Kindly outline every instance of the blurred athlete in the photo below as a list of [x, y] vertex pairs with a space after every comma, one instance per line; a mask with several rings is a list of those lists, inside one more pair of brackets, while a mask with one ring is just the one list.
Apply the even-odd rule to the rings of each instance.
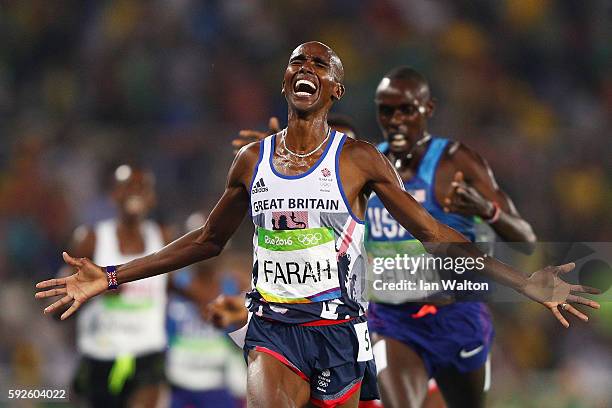
[[[376, 92], [377, 115], [379, 124], [386, 141], [378, 147], [389, 159], [401, 176], [405, 188], [437, 220], [455, 229], [475, 242], [475, 217], [485, 220], [503, 240], [515, 242], [535, 243], [535, 236], [530, 225], [519, 215], [509, 197], [499, 188], [487, 163], [476, 153], [461, 143], [429, 135], [427, 128], [428, 119], [433, 115], [435, 105], [426, 79], [408, 66], [392, 69], [381, 81]], [[456, 302], [446, 299], [431, 303], [425, 297], [404, 303], [387, 301], [383, 296], [378, 303], [370, 303], [369, 324], [373, 337], [382, 398], [386, 408], [423, 405], [428, 392], [428, 380], [434, 377], [449, 407], [479, 407], [484, 405], [484, 396], [489, 384], [488, 356], [493, 336], [491, 318], [484, 302]], [[407, 253], [416, 240], [389, 215], [380, 198], [373, 194], [368, 203], [366, 229], [366, 246], [372, 257], [379, 257], [390, 251]]]
[[[364, 218], [367, 200], [372, 190], [379, 196], [395, 219], [423, 243], [456, 242], [463, 245], [427, 245], [434, 253], [451, 256], [482, 257], [483, 253], [456, 231], [438, 222], [403, 189], [403, 184], [388, 160], [370, 144], [348, 138], [327, 126], [327, 115], [334, 102], [344, 95], [343, 70], [340, 58], [328, 47], [316, 41], [299, 45], [291, 55], [284, 76], [282, 88], [288, 103], [288, 127], [281, 132], [242, 148], [231, 166], [225, 191], [203, 227], [189, 233], [154, 254], [120, 265], [99, 266], [86, 258], [74, 258], [64, 252], [65, 261], [76, 270], [70, 277], [40, 282], [37, 287], [45, 290], [37, 294], [38, 298], [62, 295], [60, 299], [44, 310], [49, 313], [66, 304], [72, 304], [61, 318], [68, 318], [87, 300], [123, 283], [168, 272], [219, 254], [249, 209], [256, 229], [253, 240], [254, 248], [253, 289], [246, 297], [251, 316], [245, 337], [245, 354], [248, 360], [247, 401], [251, 407], [282, 407], [306, 405], [356, 407], [359, 399], [370, 400], [378, 397], [370, 338], [365, 317], [365, 305], [351, 297], [347, 285], [355, 274], [359, 282], [365, 272], [365, 254], [363, 250]], [[558, 277], [574, 268], [573, 264], [544, 268], [529, 277], [487, 256], [482, 273], [545, 305], [563, 325], [568, 325], [559, 308], [586, 319], [585, 315], [575, 310], [568, 302], [578, 302], [597, 308], [599, 304], [574, 293], [597, 291], [591, 288], [567, 283]], [[307, 227], [300, 230], [273, 231], [272, 220], [292, 212]]]
[[[195, 264], [189, 268], [177, 272], [171, 276], [171, 286], [174, 290], [170, 292], [168, 307], [168, 340], [169, 346], [166, 363], [166, 375], [171, 386], [170, 408], [241, 407], [246, 389], [246, 368], [239, 350], [224, 333], [203, 319], [203, 306], [209, 303], [214, 297], [223, 292], [229, 282], [223, 279], [222, 268], [222, 257]], [[205, 219], [203, 215], [196, 213], [189, 217], [188, 224], [197, 220], [197, 225], [201, 225]], [[188, 231], [195, 226], [188, 225]]]
[[[93, 407], [116, 407], [155, 406], [159, 400], [164, 380], [164, 365], [166, 341], [165, 324], [167, 275], [160, 275], [153, 278], [125, 284], [118, 292], [110, 292], [87, 303], [77, 318], [77, 346], [81, 359], [74, 381], [75, 390]], [[84, 226], [78, 228], [75, 232], [71, 250], [75, 255], [86, 257], [100, 264], [124, 263], [141, 256], [157, 251], [170, 241], [170, 232], [153, 221], [146, 219], [147, 214], [156, 204], [153, 174], [140, 166], [123, 164], [114, 171], [112, 197], [117, 207], [117, 217], [100, 222], [91, 228]]]

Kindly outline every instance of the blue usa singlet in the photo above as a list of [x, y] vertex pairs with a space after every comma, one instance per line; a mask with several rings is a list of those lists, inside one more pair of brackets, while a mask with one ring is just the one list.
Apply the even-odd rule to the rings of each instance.
[[[369, 200], [366, 215], [366, 238], [365, 243], [369, 256], [373, 258], [392, 258], [399, 254], [406, 254], [412, 257], [428, 256], [422, 245], [411, 233], [407, 231], [388, 213], [379, 197], [373, 193]], [[437, 137], [432, 139], [418, 167], [416, 174], [409, 180], [403, 182], [406, 190], [437, 220], [455, 229], [473, 241], [475, 236], [475, 225], [472, 217], [467, 217], [457, 214], [445, 212], [435, 198], [435, 174], [440, 160], [448, 145], [449, 140]], [[396, 304], [405, 302], [425, 300], [429, 297], [435, 296], [440, 290], [417, 289], [408, 291], [386, 291], [380, 292], [375, 290], [370, 293], [371, 300]], [[439, 281], [438, 271], [426, 268], [420, 270], [415, 273], [404, 270], [385, 270], [386, 280], [398, 282], [404, 280], [411, 280], [416, 283], [420, 281], [433, 282]], [[385, 154], [388, 148], [386, 142], [377, 147]]]
[[[435, 299], [437, 294], [427, 293], [413, 293], [413, 299], [389, 296], [380, 297], [369, 304], [368, 325], [373, 333], [399, 341], [418, 353], [430, 377], [435, 376], [439, 369], [452, 367], [460, 372], [470, 372], [486, 364], [494, 333], [491, 317], [485, 304], [481, 302], [462, 301], [439, 307], [427, 304], [429, 299]], [[429, 145], [414, 177], [404, 183], [405, 189], [437, 220], [455, 229], [474, 242], [478, 233], [474, 218], [445, 212], [435, 198], [435, 174], [449, 141], [442, 138], [433, 138]], [[413, 251], [413, 255], [425, 250], [420, 243], [388, 214], [378, 197], [374, 196], [369, 200], [366, 216], [366, 246], [371, 256], [386, 256]], [[378, 349], [374, 351], [377, 364], [382, 371], [387, 365], [385, 342], [381, 341]], [[378, 147], [385, 154], [387, 147], [385, 143]], [[488, 387], [490, 377], [486, 374], [485, 387]], [[435, 276], [426, 278], [434, 280]]]
[[[418, 167], [417, 174], [408, 181], [404, 181], [405, 188], [434, 218], [458, 231], [474, 242], [475, 235], [475, 224], [473, 218], [453, 213], [446, 213], [435, 198], [435, 175], [440, 159], [449, 143], [448, 139], [433, 137]], [[395, 241], [414, 240], [413, 236], [391, 217], [378, 197], [374, 194], [368, 202], [367, 217], [367, 240], [372, 241]], [[388, 147], [386, 142], [377, 146], [382, 153], [387, 153]]]

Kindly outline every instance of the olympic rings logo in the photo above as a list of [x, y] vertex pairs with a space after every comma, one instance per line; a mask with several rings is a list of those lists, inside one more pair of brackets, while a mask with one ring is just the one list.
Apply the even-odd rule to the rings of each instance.
[[319, 242], [322, 238], [322, 234], [318, 232], [314, 233], [302, 234], [298, 236], [298, 241], [303, 245], [315, 245], [319, 243]]

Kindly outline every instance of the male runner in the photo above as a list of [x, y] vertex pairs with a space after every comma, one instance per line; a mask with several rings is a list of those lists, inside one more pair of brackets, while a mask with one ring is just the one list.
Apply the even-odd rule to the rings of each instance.
[[[482, 253], [458, 232], [438, 222], [405, 191], [401, 181], [388, 160], [370, 144], [349, 139], [328, 127], [326, 117], [333, 103], [344, 95], [343, 70], [340, 58], [328, 47], [316, 41], [299, 45], [293, 52], [284, 75], [282, 88], [288, 103], [288, 127], [280, 133], [241, 149], [231, 166], [225, 191], [203, 227], [187, 234], [156, 253], [122, 265], [101, 267], [84, 258], [76, 259], [65, 253], [64, 260], [76, 269], [71, 277], [40, 282], [37, 287], [45, 290], [35, 296], [42, 298], [58, 295], [64, 296], [44, 310], [50, 312], [63, 305], [72, 303], [61, 318], [68, 318], [88, 299], [120, 284], [167, 272], [218, 255], [249, 209], [255, 226], [253, 290], [247, 296], [248, 309], [253, 313], [246, 335], [245, 350], [248, 360], [247, 401], [253, 407], [305, 406], [309, 401], [318, 406], [357, 406], [360, 392], [364, 399], [377, 398], [370, 340], [360, 299], [351, 299], [346, 284], [354, 273], [359, 277], [365, 270], [365, 256], [362, 251], [363, 221], [368, 196], [373, 191], [379, 196], [395, 219], [423, 243], [458, 242], [465, 244], [449, 248], [452, 256], [481, 257]], [[578, 292], [596, 293], [596, 289], [566, 283], [558, 277], [573, 268], [573, 264], [544, 268], [528, 277], [488, 256], [482, 273], [545, 305], [566, 327], [568, 322], [557, 308], [561, 307], [583, 319], [587, 318], [567, 303], [574, 302], [597, 308], [597, 303], [574, 294]], [[308, 225], [304, 230], [272, 231], [272, 219], [296, 211], [296, 218]], [[433, 252], [440, 253], [442, 246], [427, 245]]]
[[[164, 379], [164, 365], [166, 341], [165, 326], [166, 291], [166, 274], [154, 278], [127, 284], [116, 292], [111, 292], [93, 300], [84, 307], [77, 319], [77, 345], [81, 358], [74, 382], [75, 390], [93, 407], [155, 406], [159, 400]], [[98, 264], [123, 263], [161, 249], [171, 238], [168, 230], [145, 218], [155, 204], [154, 178], [150, 172], [138, 166], [123, 164], [114, 171], [112, 197], [117, 207], [118, 217], [100, 222], [92, 228], [83, 226], [76, 229], [71, 249], [74, 254], [90, 258]]]
[[[521, 218], [508, 196], [497, 186], [490, 168], [480, 156], [463, 144], [432, 136], [427, 132], [427, 123], [435, 108], [426, 79], [408, 66], [392, 69], [382, 80], [376, 91], [377, 118], [386, 141], [378, 147], [391, 161], [403, 180], [405, 189], [422, 204], [433, 217], [475, 241], [475, 217], [479, 217], [489, 223], [500, 237], [506, 241], [534, 243], [535, 237], [529, 224]], [[383, 297], [380, 303], [371, 303], [369, 309], [369, 325], [372, 332], [382, 397], [385, 407], [421, 407], [427, 396], [429, 379], [434, 377], [449, 407], [483, 407], [485, 391], [488, 386], [488, 355], [493, 336], [492, 322], [485, 304], [480, 302], [452, 302], [448, 300], [432, 304], [425, 299], [415, 299], [410, 303], [390, 304]], [[379, 198], [374, 195], [368, 203], [366, 229], [366, 246], [373, 258], [390, 251], [408, 251], [415, 239], [390, 216]]]

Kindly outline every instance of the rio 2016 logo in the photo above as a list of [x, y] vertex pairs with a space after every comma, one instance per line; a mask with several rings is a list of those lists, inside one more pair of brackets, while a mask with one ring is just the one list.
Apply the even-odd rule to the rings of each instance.
[[265, 243], [271, 245], [282, 246], [286, 246], [293, 245], [293, 241], [290, 236], [284, 239], [279, 237], [270, 237], [266, 235], [264, 238]]

